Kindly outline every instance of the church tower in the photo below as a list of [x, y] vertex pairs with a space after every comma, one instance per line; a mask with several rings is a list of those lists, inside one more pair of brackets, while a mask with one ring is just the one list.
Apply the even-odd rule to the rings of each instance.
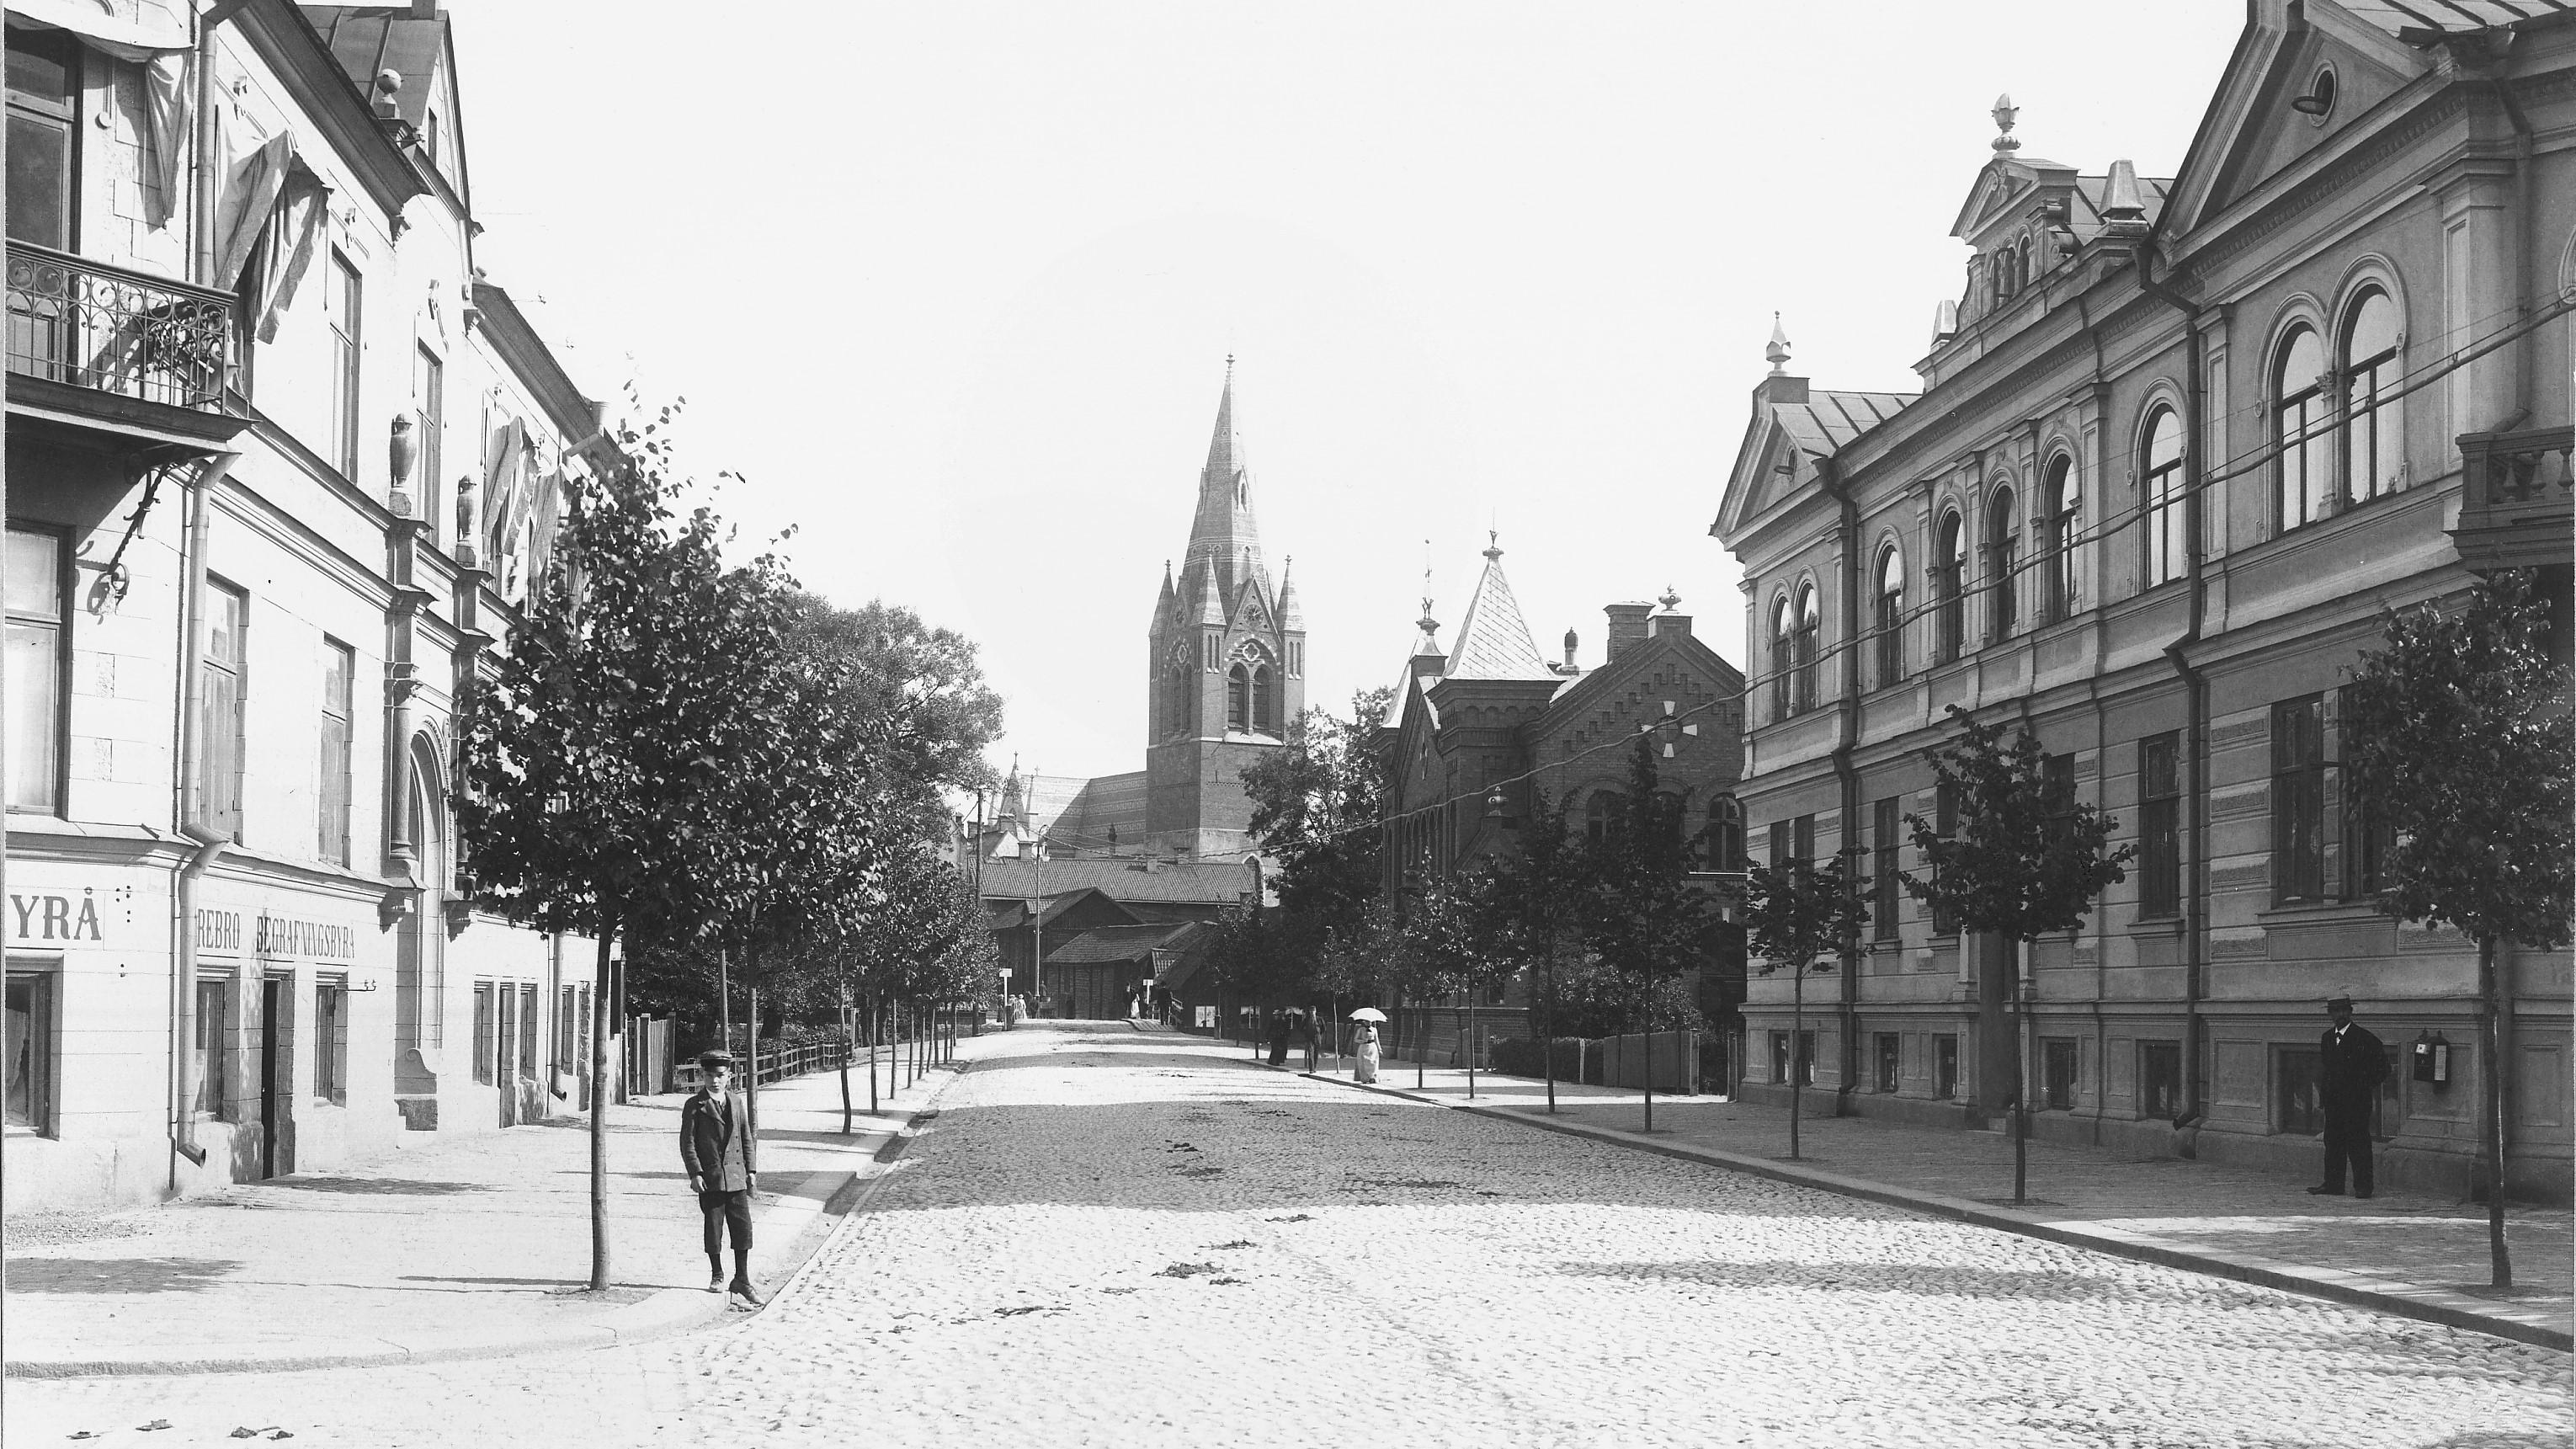
[[1206, 462], [1201, 474], [1191, 532], [1177, 577], [1168, 562], [1149, 631], [1147, 829], [1154, 846], [1205, 859], [1239, 858], [1258, 848], [1247, 832], [1252, 808], [1239, 783], [1244, 767], [1283, 745], [1288, 727], [1304, 708], [1305, 632], [1292, 581], [1284, 570], [1275, 589], [1261, 552], [1249, 484], [1233, 424], [1231, 357]]

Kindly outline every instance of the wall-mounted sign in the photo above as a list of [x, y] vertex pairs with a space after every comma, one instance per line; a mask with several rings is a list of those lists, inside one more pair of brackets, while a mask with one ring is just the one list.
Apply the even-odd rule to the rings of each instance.
[[10, 947], [62, 947], [108, 943], [121, 937], [131, 922], [132, 886], [35, 888], [8, 894], [7, 942]]
[[195, 910], [193, 924], [196, 948], [203, 953], [238, 955], [245, 951], [262, 960], [309, 960], [338, 963], [355, 963], [359, 933], [348, 925], [262, 912], [245, 912], [221, 907], [206, 907]]

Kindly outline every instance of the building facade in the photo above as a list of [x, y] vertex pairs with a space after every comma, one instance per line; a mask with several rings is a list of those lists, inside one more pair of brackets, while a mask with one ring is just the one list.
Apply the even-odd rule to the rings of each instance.
[[471, 910], [451, 820], [456, 707], [544, 568], [564, 482], [602, 442], [599, 409], [572, 385], [506, 291], [480, 277], [448, 20], [432, 8], [304, 6], [256, 0], [207, 21], [161, 0], [10, 6], [7, 401], [9, 793], [5, 1189], [8, 1211], [119, 1207], [286, 1172], [328, 1170], [390, 1147], [405, 1130], [485, 1131], [585, 1105], [593, 1002], [586, 945], [525, 932]]
[[[1568, 629], [1557, 662], [1540, 655], [1504, 571], [1498, 539], [1483, 552], [1484, 567], [1446, 650], [1428, 599], [1381, 733], [1390, 764], [1383, 885], [1392, 900], [1431, 877], [1452, 874], [1480, 857], [1516, 854], [1526, 831], [1562, 813], [1567, 828], [1593, 838], [1625, 827], [1631, 760], [1641, 734], [1655, 755], [1657, 791], [1676, 797], [1712, 891], [1733, 898], [1714, 873], [1740, 869], [1741, 815], [1736, 793], [1743, 757], [1742, 674], [1695, 635], [1677, 595], [1666, 594], [1661, 612], [1648, 602], [1607, 604], [1603, 662], [1587, 671], [1576, 662], [1579, 638]], [[1699, 993], [1704, 1012], [1720, 1029], [1731, 1029], [1744, 978], [1740, 930], [1729, 927], [1716, 958], [1700, 971]], [[1508, 982], [1478, 1008], [1478, 1041], [1535, 1034], [1532, 982]], [[1445, 1003], [1408, 1003], [1407, 1040], [1426, 1037], [1444, 1051], [1460, 1025]]]
[[[2390, 1179], [2467, 1191], [2478, 1140], [2476, 950], [2458, 933], [2401, 926], [2373, 909], [2372, 827], [2341, 799], [2339, 689], [2386, 607], [2460, 596], [2483, 569], [2536, 565], [2564, 629], [2571, 554], [2568, 498], [2570, 299], [2576, 297], [2576, 16], [2464, 3], [2425, 20], [2414, 7], [2258, 0], [2177, 177], [2140, 178], [2126, 161], [2093, 174], [2021, 154], [2011, 104], [1951, 232], [1970, 248], [1963, 294], [1940, 305], [1919, 395], [1826, 391], [1791, 373], [1778, 336], [1712, 531], [1742, 560], [1752, 681], [1744, 800], [1754, 850], [1770, 859], [1852, 851], [1874, 883], [1869, 939], [1809, 994], [1812, 1043], [1790, 1041], [1789, 980], [1754, 970], [1747, 1094], [1778, 1094], [1798, 1067], [1850, 1111], [1970, 1125], [1995, 1118], [2025, 1079], [2038, 1136], [2314, 1170], [2321, 1153], [2313, 1071], [2325, 999], [2343, 993], [2398, 1055], [2376, 1125]], [[1893, 880], [1921, 867], [1905, 819], [1943, 814], [1922, 750], [1948, 735], [1951, 708], [2033, 729], [2067, 789], [2110, 812], [2137, 856], [2077, 932], [2016, 952], [1929, 916]], [[2565, 1194], [2569, 1182], [2569, 955], [2508, 950], [2506, 1087], [2516, 1186]]]

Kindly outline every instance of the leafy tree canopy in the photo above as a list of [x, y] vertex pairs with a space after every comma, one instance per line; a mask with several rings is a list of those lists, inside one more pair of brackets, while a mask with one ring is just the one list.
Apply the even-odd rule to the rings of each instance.
[[2135, 853], [2129, 844], [2107, 853], [2103, 850], [2118, 821], [2097, 807], [2077, 800], [2068, 781], [2052, 784], [2040, 743], [2026, 726], [2007, 737], [2001, 724], [1979, 724], [1954, 705], [1949, 711], [1961, 724], [1960, 736], [1924, 751], [1941, 790], [1955, 803], [1957, 829], [1949, 834], [1917, 814], [1906, 817], [1915, 844], [1932, 867], [1927, 876], [1899, 873], [1907, 892], [1956, 918], [1968, 930], [1992, 932], [2023, 942], [2079, 928], [2102, 888], [2126, 878], [2123, 863]]

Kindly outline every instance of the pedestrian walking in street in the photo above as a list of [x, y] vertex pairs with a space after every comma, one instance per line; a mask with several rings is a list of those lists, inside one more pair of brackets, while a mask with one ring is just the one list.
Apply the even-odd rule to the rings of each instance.
[[[703, 1218], [703, 1246], [710, 1266], [709, 1293], [731, 1291], [757, 1307], [763, 1302], [750, 1277], [748, 1265], [752, 1244], [751, 1203], [757, 1184], [757, 1148], [746, 1095], [732, 1089], [733, 1055], [721, 1049], [703, 1052], [698, 1059], [705, 1080], [683, 1105], [680, 1126], [680, 1150], [692, 1192], [697, 1195]], [[723, 1246], [729, 1232], [735, 1266], [729, 1282], [724, 1269]]]
[[1300, 1012], [1296, 1016], [1297, 1041], [1302, 1049], [1306, 1071], [1313, 1072], [1317, 1067], [1317, 1054], [1318, 1048], [1316, 1023], [1312, 1015]]
[[2374, 1034], [2354, 1022], [2350, 997], [2338, 996], [2326, 1003], [2332, 1026], [2322, 1034], [2317, 1088], [2324, 1125], [2324, 1182], [2307, 1190], [2314, 1195], [2342, 1195], [2349, 1169], [2353, 1197], [2367, 1199], [2375, 1192], [2369, 1113], [2388, 1068], [2383, 1044]]
[[1380, 1040], [1374, 1023], [1362, 1021], [1356, 1024], [1354, 1041], [1356, 1057], [1354, 1081], [1365, 1084], [1376, 1082], [1380, 1060]]
[[1273, 1066], [1285, 1065], [1291, 1031], [1290, 1014], [1282, 1012], [1274, 1015], [1270, 1033], [1270, 1052], [1268, 1063]]

